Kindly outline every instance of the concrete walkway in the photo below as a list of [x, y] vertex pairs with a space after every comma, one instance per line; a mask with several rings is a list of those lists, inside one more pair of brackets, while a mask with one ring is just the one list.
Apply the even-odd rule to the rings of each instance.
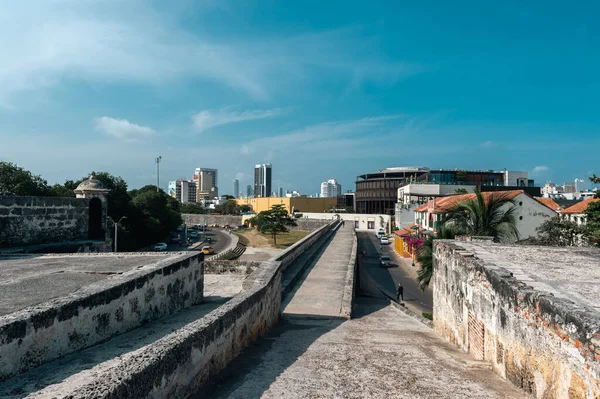
[[283, 301], [283, 317], [317, 318], [326, 317], [341, 317], [341, 311], [346, 277], [353, 244], [352, 226], [349, 224], [338, 229], [324, 251], [318, 259], [312, 268], [308, 268], [304, 275], [296, 285], [296, 289]]
[[265, 398], [393, 398], [496, 398], [500, 399], [527, 398], [526, 394], [492, 372], [489, 365], [478, 362], [453, 347], [427, 327], [389, 305], [388, 300], [357, 298], [354, 319], [347, 321], [339, 319], [312, 320], [302, 319], [285, 319], [265, 336], [252, 345], [237, 359], [212, 381], [212, 385], [197, 393], [194, 398], [246, 399]]

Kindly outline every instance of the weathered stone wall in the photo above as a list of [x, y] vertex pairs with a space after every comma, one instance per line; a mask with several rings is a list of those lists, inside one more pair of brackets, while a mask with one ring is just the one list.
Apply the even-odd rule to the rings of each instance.
[[352, 230], [353, 239], [353, 243], [346, 276], [343, 296], [341, 314], [347, 318], [350, 319], [352, 315], [352, 311], [355, 295], [355, 277], [357, 265], [357, 259], [358, 246], [356, 230]]
[[600, 313], [590, 306], [554, 296], [549, 292], [533, 289], [532, 282], [520, 281], [506, 268], [492, 263], [491, 257], [485, 260], [469, 250], [468, 244], [457, 241], [436, 241], [433, 282], [434, 319], [433, 325], [436, 332], [478, 359], [490, 362], [494, 371], [517, 386], [539, 398], [600, 398]]
[[217, 224], [221, 226], [225, 225], [238, 226], [242, 224], [242, 216], [224, 215], [214, 215], [192, 214], [182, 214], [182, 217], [185, 223], [189, 225], [202, 224]]
[[339, 221], [329, 221], [301, 240], [295, 243], [273, 259], [275, 261], [281, 262], [284, 269], [306, 250], [308, 247], [312, 245], [330, 230], [330, 229], [339, 224]]
[[260, 266], [262, 262], [252, 261], [240, 261], [218, 260], [206, 260], [204, 267], [204, 274], [250, 274]]
[[[188, 214], [182, 214], [185, 223], [189, 225], [202, 224], [206, 224], [210, 225], [215, 223], [221, 226], [226, 225], [237, 226], [242, 225], [242, 216], [222, 215], [210, 215]], [[331, 222], [328, 220], [297, 219], [296, 219], [297, 226], [291, 228], [292, 230], [313, 231]]]
[[89, 210], [89, 199], [41, 197], [0, 196], [0, 248], [21, 246], [70, 241], [84, 240], [88, 238]]
[[[0, 381], [18, 373], [65, 355], [90, 346], [154, 320], [201, 302], [203, 298], [203, 253], [183, 254], [174, 260], [160, 260], [156, 263], [89, 285], [66, 297], [60, 298], [0, 317]], [[76, 255], [84, 260], [89, 256], [91, 262], [96, 256], [115, 256], [111, 255]]]
[[[291, 247], [278, 257], [279, 261], [260, 262], [260, 266], [256, 267], [256, 262], [235, 262], [235, 273], [246, 267], [251, 267], [255, 270], [244, 280], [242, 292], [225, 304], [202, 318], [149, 345], [97, 366], [82, 375], [55, 386], [51, 386], [33, 394], [31, 398], [59, 397], [86, 398], [185, 398], [201, 390], [203, 385], [240, 354], [242, 350], [277, 323], [280, 319], [282, 292], [282, 275], [284, 264], [289, 264], [289, 259], [295, 259], [310, 245], [328, 232], [329, 225], [313, 233]], [[210, 270], [226, 272], [232, 270], [221, 263], [227, 261], [210, 261]]]
[[227, 303], [200, 319], [191, 323], [154, 343], [97, 366], [76, 381], [48, 387], [31, 395], [31, 398], [57, 397], [84, 398], [94, 397], [99, 398], [185, 398], [201, 390], [203, 385], [240, 354], [243, 349], [278, 322], [280, 317], [282, 268], [280, 262], [261, 262], [261, 267], [257, 268], [244, 282], [243, 291]]

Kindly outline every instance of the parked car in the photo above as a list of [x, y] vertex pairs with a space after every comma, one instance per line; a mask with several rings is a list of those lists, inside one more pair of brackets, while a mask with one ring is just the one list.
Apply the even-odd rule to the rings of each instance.
[[385, 235], [385, 230], [382, 228], [378, 228], [376, 232], [376, 236], [379, 238], [381, 238], [381, 236]]
[[387, 236], [384, 235], [380, 237], [381, 244], [390, 244], [390, 242]]
[[163, 242], [159, 243], [157, 243], [154, 247], [154, 251], [166, 251], [167, 249], [167, 244]]
[[380, 266], [383, 267], [390, 267], [392, 264], [392, 259], [388, 256], [381, 256], [380, 259]]
[[183, 230], [183, 225], [182, 227], [181, 225], [177, 227], [177, 232], [182, 232]]
[[210, 246], [204, 246], [202, 249], [202, 253], [207, 254], [207, 255], [214, 254], [214, 249]]
[[198, 233], [196, 231], [192, 231], [190, 232], [189, 232], [188, 236], [191, 238], [198, 238]]

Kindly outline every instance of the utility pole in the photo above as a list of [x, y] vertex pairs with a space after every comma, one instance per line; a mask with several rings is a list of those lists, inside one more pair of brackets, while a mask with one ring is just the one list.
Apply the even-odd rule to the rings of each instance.
[[161, 161], [162, 157], [160, 156], [155, 159], [157, 166], [157, 192], [161, 191], [160, 190], [159, 185], [160, 184], [159, 177], [159, 165]]
[[113, 219], [109, 216], [107, 218], [111, 220], [113, 222], [115, 230], [114, 235], [114, 251], [116, 254], [118, 247], [117, 249], [118, 237], [118, 225], [123, 219], [127, 219], [127, 216], [124, 216], [120, 218], [118, 222], [115, 223]]

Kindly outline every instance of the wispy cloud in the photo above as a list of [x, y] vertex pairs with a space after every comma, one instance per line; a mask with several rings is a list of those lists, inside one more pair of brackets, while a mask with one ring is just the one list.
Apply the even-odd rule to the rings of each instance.
[[425, 67], [416, 63], [394, 61], [376, 55], [377, 41], [354, 28], [293, 34], [286, 36], [251, 38], [228, 40], [205, 33], [192, 32], [179, 24], [180, 18], [169, 8], [157, 11], [147, 2], [51, 0], [42, 1], [26, 0], [21, 2], [12, 2], [0, 11], [0, 45], [3, 61], [0, 66], [0, 104], [9, 105], [13, 97], [23, 93], [65, 85], [67, 81], [78, 80], [104, 83], [133, 82], [160, 86], [175, 81], [208, 81], [226, 86], [255, 100], [266, 100], [272, 98], [274, 93], [288, 93], [291, 87], [302, 87], [325, 76], [343, 80], [352, 91], [365, 82], [386, 85], [393, 84], [402, 78], [423, 72]]
[[532, 171], [532, 173], [541, 173], [549, 171], [550, 168], [547, 166], [535, 166]]
[[483, 148], [487, 148], [487, 149], [496, 147], [498, 145], [495, 142], [491, 141], [485, 141], [480, 144], [479, 147]]
[[239, 112], [230, 110], [229, 108], [222, 108], [224, 109], [212, 110], [204, 110], [198, 113], [193, 116], [194, 126], [198, 131], [203, 131], [211, 128], [217, 126], [246, 121], [264, 119], [276, 117], [281, 115], [285, 112], [279, 108], [264, 110], [251, 110]]
[[156, 133], [154, 130], [148, 127], [141, 126], [124, 119], [116, 119], [104, 116], [105, 117], [96, 118], [94, 121], [96, 129], [108, 135], [127, 141], [138, 141], [144, 138], [150, 137]]

